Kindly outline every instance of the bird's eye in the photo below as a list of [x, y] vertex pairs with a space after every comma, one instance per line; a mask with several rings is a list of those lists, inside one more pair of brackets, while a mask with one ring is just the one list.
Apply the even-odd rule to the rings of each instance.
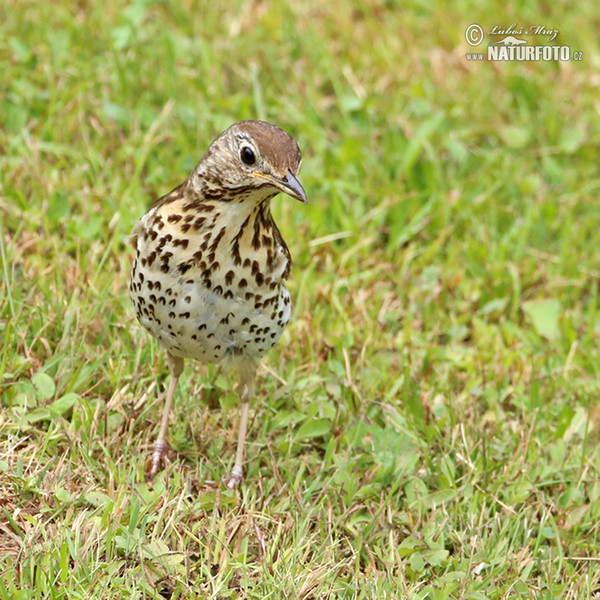
[[240, 151], [240, 155], [242, 162], [249, 166], [253, 165], [256, 161], [256, 157], [254, 152], [251, 148], [247, 146], [243, 146]]

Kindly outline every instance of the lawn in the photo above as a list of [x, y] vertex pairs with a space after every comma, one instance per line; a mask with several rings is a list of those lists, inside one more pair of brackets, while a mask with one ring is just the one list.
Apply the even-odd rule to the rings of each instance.
[[[465, 0], [435, 7], [419, 0], [336, 2], [116, 1], [99, 2], [0, 0], [0, 396], [0, 600], [164, 598], [492, 600], [600, 598], [600, 202], [600, 55], [597, 38], [600, 16], [594, 3], [492, 3], [475, 7]], [[304, 155], [300, 178], [310, 201], [306, 207], [282, 195], [274, 199], [273, 214], [294, 258], [290, 287], [294, 315], [282, 339], [262, 362], [251, 412], [244, 483], [234, 492], [206, 485], [227, 475], [234, 459], [240, 407], [230, 377], [217, 369], [188, 361], [178, 387], [169, 435], [174, 463], [151, 483], [143, 475], [158, 429], [168, 375], [164, 356], [136, 320], [128, 296], [131, 227], [153, 201], [184, 180], [217, 132], [246, 117], [270, 120], [296, 136]], [[464, 30], [474, 22], [485, 28], [539, 25], [560, 30], [554, 42], [582, 53], [580, 62], [468, 62], [469, 47]], [[529, 43], [545, 44], [545, 36], [529, 36]]]

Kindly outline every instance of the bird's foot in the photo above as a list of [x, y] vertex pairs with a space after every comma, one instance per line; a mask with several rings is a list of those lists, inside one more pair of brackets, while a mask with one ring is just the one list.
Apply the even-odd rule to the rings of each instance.
[[168, 447], [165, 439], [159, 439], [156, 443], [151, 459], [151, 467], [147, 474], [147, 479], [153, 480], [161, 468], [161, 466], [165, 467], [169, 466], [171, 462], [168, 457]]
[[222, 480], [225, 486], [229, 489], [233, 489], [237, 487], [241, 482], [243, 478], [243, 473], [242, 468], [236, 465], [233, 468], [229, 476]]

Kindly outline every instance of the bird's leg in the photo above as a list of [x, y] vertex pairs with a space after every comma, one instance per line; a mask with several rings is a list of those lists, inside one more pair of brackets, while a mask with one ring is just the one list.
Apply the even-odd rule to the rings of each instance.
[[153, 479], [159, 471], [161, 463], [168, 464], [166, 436], [168, 425], [171, 405], [174, 397], [174, 394], [178, 379], [183, 369], [184, 362], [182, 358], [173, 356], [167, 353], [167, 360], [171, 377], [170, 378], [169, 386], [160, 429], [152, 457], [151, 469], [148, 476]]
[[235, 463], [230, 474], [224, 481], [226, 487], [233, 489], [240, 483], [243, 477], [243, 462], [250, 401], [254, 393], [255, 375], [255, 369], [249, 369], [242, 372], [238, 390], [242, 403], [241, 410], [239, 431]]

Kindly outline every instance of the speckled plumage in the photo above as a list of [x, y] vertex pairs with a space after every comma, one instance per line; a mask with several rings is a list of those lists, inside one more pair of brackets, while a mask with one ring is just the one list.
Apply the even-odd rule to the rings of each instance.
[[[156, 202], [134, 227], [130, 240], [136, 251], [131, 275], [130, 293], [139, 321], [168, 353], [172, 374], [176, 381], [182, 367], [182, 359], [193, 358], [203, 362], [221, 364], [238, 372], [242, 385], [242, 401], [246, 406], [253, 387], [254, 373], [261, 358], [279, 339], [289, 319], [291, 310], [290, 295], [284, 284], [291, 267], [290, 253], [271, 215], [269, 202], [281, 190], [305, 202], [304, 192], [296, 179], [301, 160], [300, 150], [291, 136], [274, 125], [259, 121], [245, 121], [233, 125], [216, 139], [186, 181]], [[228, 483], [237, 484], [241, 477], [240, 455]], [[151, 474], [158, 470], [157, 462], [164, 458], [166, 447], [156, 451]], [[248, 157], [256, 160], [248, 164]]]
[[233, 214], [229, 204], [219, 208], [220, 200], [210, 200], [186, 211], [183, 206], [187, 201], [178, 190], [168, 203], [160, 204], [144, 216], [134, 231], [138, 256], [134, 262], [131, 280], [131, 294], [139, 321], [172, 355], [209, 362], [225, 362], [232, 368], [239, 361], [256, 361], [276, 343], [287, 324], [290, 314], [290, 296], [283, 283], [289, 272], [291, 259], [287, 248], [273, 222], [267, 200], [260, 203], [244, 202]]

